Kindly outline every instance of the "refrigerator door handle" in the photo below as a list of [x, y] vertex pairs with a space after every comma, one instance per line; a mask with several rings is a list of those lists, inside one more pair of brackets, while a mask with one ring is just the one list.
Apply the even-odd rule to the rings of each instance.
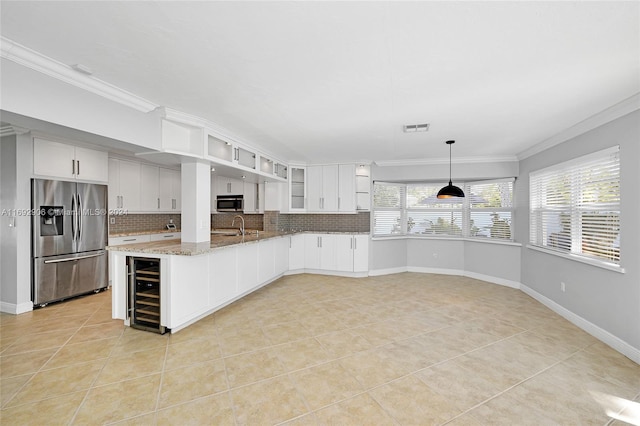
[[75, 242], [76, 236], [76, 202], [75, 195], [76, 194], [72, 195], [72, 200], [71, 207], [72, 213], [71, 211], [72, 216], [71, 223], [72, 229], [71, 234], [72, 232], [72, 240], [74, 240]]
[[77, 194], [77, 214], [76, 212], [78, 223], [78, 238], [77, 238], [79, 241], [82, 235], [82, 216], [83, 212], [82, 207], [82, 202], [80, 196], [80, 194]]
[[61, 259], [49, 260], [45, 260], [44, 263], [45, 264], [59, 263], [78, 260], [90, 258], [97, 257], [104, 255], [105, 253], [103, 250], [102, 252], [90, 255], [81, 256], [69, 258]]

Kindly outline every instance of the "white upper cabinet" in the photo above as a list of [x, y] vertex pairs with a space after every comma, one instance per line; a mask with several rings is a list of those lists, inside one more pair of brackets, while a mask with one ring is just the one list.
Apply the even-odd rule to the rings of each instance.
[[140, 171], [140, 187], [141, 191], [140, 198], [140, 207], [141, 211], [145, 211], [152, 212], [160, 210], [159, 183], [159, 167], [154, 165], [142, 164]]
[[244, 207], [243, 209], [244, 213], [259, 213], [258, 188], [258, 184], [254, 183], [244, 182], [243, 197], [243, 201]]
[[107, 152], [94, 150], [42, 139], [38, 138], [34, 138], [34, 153], [33, 158], [34, 174], [37, 175], [55, 177], [65, 179], [75, 179], [102, 182], [108, 182], [109, 178], [108, 165], [108, 156]]
[[342, 164], [338, 166], [339, 170], [338, 183], [338, 212], [354, 212], [356, 209], [356, 193], [355, 189], [356, 171], [356, 166], [353, 164]]
[[366, 211], [370, 210], [371, 198], [370, 193], [371, 189], [370, 166], [361, 164], [356, 169], [356, 188], [355, 192], [356, 198], [356, 209], [359, 211]]
[[140, 190], [141, 170], [140, 163], [110, 158], [108, 161], [108, 203], [109, 209], [123, 209], [133, 212], [140, 211], [141, 207], [141, 195]]
[[307, 211], [314, 212], [338, 212], [338, 183], [339, 167], [336, 165], [329, 165], [327, 166], [307, 166], [307, 172], [308, 180], [307, 185], [308, 195], [307, 193], [308, 205]]
[[147, 213], [160, 212], [169, 212], [173, 213], [181, 211], [181, 201], [180, 197], [181, 189], [180, 172], [176, 170], [163, 168], [158, 166], [114, 158], [110, 158], [108, 162], [109, 166], [109, 184], [108, 197], [110, 209], [125, 209], [131, 212], [143, 212]]
[[224, 177], [225, 176], [215, 176], [216, 195], [242, 195], [244, 192], [244, 183], [242, 180]]
[[307, 206], [307, 190], [306, 186], [307, 176], [307, 171], [305, 167], [297, 166], [290, 166], [289, 183], [289, 212], [297, 212], [304, 211]]
[[210, 135], [208, 135], [208, 149], [207, 154], [214, 159], [221, 160], [224, 162], [232, 163], [234, 152], [233, 148], [230, 142], [227, 142]]
[[181, 211], [181, 179], [180, 172], [176, 170], [163, 168], [159, 168], [159, 187], [160, 211], [165, 212], [174, 212]]
[[307, 205], [306, 212], [331, 213], [356, 213], [356, 166], [353, 164], [342, 164], [340, 165], [307, 166]]

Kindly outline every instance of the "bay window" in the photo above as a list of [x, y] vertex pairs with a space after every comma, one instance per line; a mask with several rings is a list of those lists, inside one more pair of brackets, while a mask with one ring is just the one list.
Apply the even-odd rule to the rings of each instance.
[[394, 183], [374, 182], [373, 222], [374, 236], [404, 235], [438, 237], [480, 238], [512, 241], [513, 193], [513, 179], [492, 180], [494, 181], [470, 182], [462, 184], [467, 197], [459, 198], [438, 199], [436, 195], [446, 182], [402, 183]]

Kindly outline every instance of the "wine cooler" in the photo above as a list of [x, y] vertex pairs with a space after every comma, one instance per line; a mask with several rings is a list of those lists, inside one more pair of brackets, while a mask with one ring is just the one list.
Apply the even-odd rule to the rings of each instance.
[[136, 257], [127, 257], [129, 282], [128, 289], [128, 313], [131, 327], [164, 334], [166, 330], [161, 324], [160, 309], [161, 311], [161, 288], [160, 259]]

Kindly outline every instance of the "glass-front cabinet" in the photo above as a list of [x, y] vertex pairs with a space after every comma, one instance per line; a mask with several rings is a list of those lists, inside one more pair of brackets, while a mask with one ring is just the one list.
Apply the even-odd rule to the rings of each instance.
[[290, 166], [289, 187], [289, 207], [290, 211], [303, 211], [306, 206], [306, 168], [298, 166]]
[[256, 169], [256, 153], [241, 147], [235, 147], [235, 156], [234, 160], [236, 161], [238, 165], [251, 169]]
[[222, 160], [226, 162], [232, 162], [234, 153], [233, 148], [231, 143], [217, 138], [211, 135], [208, 135], [208, 148], [207, 152], [208, 156], [217, 159]]

